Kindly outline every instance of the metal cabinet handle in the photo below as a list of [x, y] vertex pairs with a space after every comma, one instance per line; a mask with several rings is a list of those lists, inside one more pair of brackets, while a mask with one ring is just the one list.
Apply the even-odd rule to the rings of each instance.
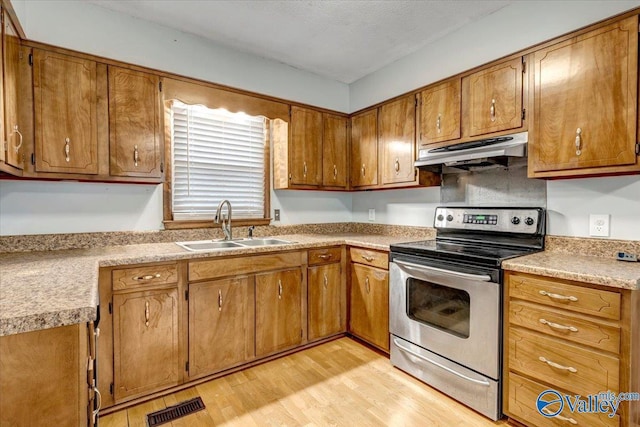
[[369, 262], [373, 261], [374, 259], [374, 257], [366, 255], [361, 255], [363, 259], [364, 259]]
[[331, 258], [332, 258], [332, 254], [321, 254], [323, 255], [319, 255], [319, 259], [320, 258], [324, 260], [327, 260]]
[[133, 277], [133, 279], [137, 281], [146, 280], [150, 280], [156, 278], [160, 278], [161, 276], [161, 274], [160, 273], [156, 273], [156, 274], [140, 276]]
[[578, 332], [578, 330], [576, 327], [570, 326], [561, 325], [557, 323], [551, 322], [541, 318], [539, 321], [541, 324], [546, 325], [554, 329], [563, 331]]
[[93, 389], [97, 397], [97, 406], [95, 410], [93, 411], [93, 415], [94, 423], [101, 409], [102, 403], [102, 399], [101, 394], [98, 389], [97, 387], [93, 386]]
[[145, 301], [145, 326], [149, 327], [150, 310], [148, 301]]
[[540, 356], [539, 359], [541, 362], [545, 363], [550, 366], [557, 369], [568, 371], [572, 373], [577, 373], [577, 369], [573, 367], [568, 366], [564, 366], [549, 360], [542, 356]]
[[579, 156], [581, 155], [581, 151], [582, 139], [581, 135], [582, 131], [581, 128], [577, 128], [576, 131], [575, 143], [576, 151], [576, 155]]
[[139, 156], [138, 146], [136, 144], [134, 147], [134, 166], [136, 167], [138, 166]]
[[323, 285], [325, 290], [327, 289], [328, 283], [328, 278], [326, 274], [326, 273], [324, 274]]
[[223, 299], [221, 290], [219, 290], [218, 293], [218, 308], [220, 312], [222, 309]]
[[361, 168], [362, 176], [364, 177], [366, 173], [366, 167], [364, 163], [363, 164]]
[[437, 119], [436, 123], [436, 127], [437, 133], [441, 133], [441, 116], [439, 113]]
[[574, 425], [578, 425], [578, 422], [572, 418], [565, 417], [558, 414], [559, 415], [553, 415], [553, 412], [549, 410], [546, 408], [542, 408], [541, 412], [543, 412], [547, 415], [553, 416], [555, 417], [553, 418], [555, 419], [568, 422]]
[[282, 283], [280, 279], [278, 279], [278, 299], [281, 299], [282, 297], [283, 290]]
[[548, 292], [540, 289], [539, 293], [540, 295], [547, 296], [550, 298], [563, 301], [569, 301], [574, 302], [578, 301], [578, 298], [574, 296], [566, 296]]
[[335, 181], [337, 178], [338, 172], [337, 167], [334, 163], [333, 168], [333, 175]]
[[394, 166], [396, 174], [397, 175], [399, 173], [400, 169], [400, 165], [399, 158], [397, 158], [396, 157]]
[[494, 99], [491, 100], [490, 113], [490, 119], [493, 123], [496, 119], [496, 107], [495, 109], [496, 100]]
[[67, 137], [65, 140], [65, 146], [64, 150], [65, 154], [65, 158], [66, 162], [70, 162], [70, 138]]
[[370, 283], [368, 275], [365, 279], [365, 288], [367, 293], [369, 294], [370, 292]]
[[303, 176], [306, 177], [307, 175], [307, 166], [306, 162], [307, 161], [303, 162]]
[[21, 132], [19, 131], [18, 126], [19, 125], [15, 125], [12, 134], [15, 133], [18, 135], [19, 139], [19, 143], [14, 148], [16, 153], [18, 153], [23, 143], [23, 136]]

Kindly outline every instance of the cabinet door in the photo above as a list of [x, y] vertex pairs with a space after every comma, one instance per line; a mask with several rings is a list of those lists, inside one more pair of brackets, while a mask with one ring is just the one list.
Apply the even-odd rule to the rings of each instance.
[[530, 168], [535, 172], [631, 165], [636, 164], [637, 76], [638, 17], [632, 17], [534, 53], [534, 133], [530, 139]]
[[309, 185], [318, 186], [322, 184], [322, 132], [323, 128], [321, 112], [293, 106], [291, 109], [291, 128], [290, 155], [290, 163], [291, 183], [295, 185]]
[[461, 79], [459, 78], [426, 89], [418, 94], [419, 100], [419, 136], [420, 144], [425, 145], [458, 139], [461, 137], [461, 129], [460, 125], [461, 113]]
[[389, 351], [389, 322], [388, 283], [388, 271], [353, 263], [351, 267], [351, 282], [350, 331], [357, 336], [384, 350]]
[[86, 174], [98, 174], [97, 153], [97, 109], [96, 62], [46, 51], [34, 49], [33, 54], [34, 59], [33, 70], [36, 160], [36, 171], [41, 172], [52, 172]]
[[246, 276], [229, 279], [193, 284], [189, 284], [189, 377], [195, 377], [213, 373], [240, 364], [254, 357], [254, 296], [253, 281]]
[[411, 95], [390, 103], [384, 104], [379, 110], [378, 124], [382, 154], [381, 170], [382, 174], [382, 184], [389, 184], [415, 181], [415, 163], [415, 97]]
[[377, 127], [377, 109], [351, 117], [351, 183], [353, 187], [369, 186], [378, 184], [378, 150]]
[[330, 264], [313, 267], [308, 268], [308, 339], [312, 340], [345, 331], [344, 322], [345, 315], [342, 303], [344, 290], [342, 286], [342, 282], [341, 267], [339, 263]]
[[347, 160], [348, 156], [347, 147], [347, 118], [345, 117], [323, 114], [323, 154], [322, 158], [323, 166], [323, 179], [322, 184], [326, 187], [335, 187], [346, 188], [347, 184]]
[[482, 70], [463, 78], [462, 83], [462, 100], [464, 108], [463, 122], [462, 123], [464, 136], [474, 136], [522, 127], [522, 89], [523, 75], [521, 57], [499, 64]]
[[110, 145], [110, 174], [117, 176], [148, 177], [162, 177], [161, 169], [162, 153], [161, 149], [159, 77], [154, 75], [110, 66], [108, 70], [109, 82], [109, 123]]
[[22, 127], [19, 122], [18, 106], [19, 94], [19, 81], [20, 41], [16, 30], [11, 21], [6, 11], [3, 10], [4, 33], [3, 38], [4, 90], [4, 132], [1, 136], [7, 143], [4, 152], [4, 161], [8, 164], [17, 168], [23, 169], [24, 156], [23, 135], [27, 130]]
[[298, 345], [302, 340], [301, 299], [301, 270], [298, 268], [276, 272], [256, 275], [256, 355], [261, 356]]
[[180, 380], [180, 367], [178, 333], [178, 292], [176, 288], [113, 295], [114, 341], [114, 394], [116, 402], [125, 398], [138, 396], [178, 384]]

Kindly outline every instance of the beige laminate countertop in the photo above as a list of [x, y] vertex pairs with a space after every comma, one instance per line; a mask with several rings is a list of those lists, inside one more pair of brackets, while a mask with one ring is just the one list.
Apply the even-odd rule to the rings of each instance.
[[640, 262], [624, 262], [609, 258], [561, 253], [546, 251], [504, 261], [502, 265], [504, 269], [514, 271], [539, 275], [623, 289], [636, 290], [640, 289]]
[[390, 244], [410, 240], [406, 237], [395, 237], [379, 235], [345, 234], [323, 235], [297, 234], [276, 236], [295, 243], [268, 247], [254, 247], [196, 252], [187, 251], [174, 243], [143, 244], [85, 249], [0, 254], [0, 336], [92, 321], [96, 319], [96, 308], [98, 304], [98, 267], [104, 267], [234, 255], [244, 255], [347, 244], [353, 246], [388, 251]]

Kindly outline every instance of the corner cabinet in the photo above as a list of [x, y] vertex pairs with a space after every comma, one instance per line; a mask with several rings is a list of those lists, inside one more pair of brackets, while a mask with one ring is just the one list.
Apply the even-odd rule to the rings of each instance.
[[112, 66], [108, 66], [109, 94], [109, 105], [110, 175], [115, 176], [161, 178], [162, 174], [162, 148], [164, 140], [161, 131], [161, 111], [160, 78], [155, 75]]
[[529, 151], [529, 177], [567, 177], [640, 171], [639, 152], [637, 141], [638, 75], [638, 16], [633, 16], [535, 52], [533, 61], [535, 67], [533, 83], [534, 95], [533, 127], [530, 134]]
[[98, 135], [97, 112], [97, 63], [93, 61], [38, 49], [33, 49], [33, 80], [35, 131], [35, 168], [37, 172], [56, 172], [94, 175], [98, 173]]

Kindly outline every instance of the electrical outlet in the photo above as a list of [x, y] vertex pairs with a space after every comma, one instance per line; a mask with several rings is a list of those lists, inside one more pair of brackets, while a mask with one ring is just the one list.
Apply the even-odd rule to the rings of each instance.
[[368, 220], [371, 221], [375, 221], [375, 209], [369, 209], [368, 212]]
[[280, 209], [274, 209], [274, 221], [280, 221]]
[[589, 232], [590, 236], [603, 237], [609, 237], [610, 219], [610, 214], [591, 214], [589, 217], [589, 224], [590, 228]]

